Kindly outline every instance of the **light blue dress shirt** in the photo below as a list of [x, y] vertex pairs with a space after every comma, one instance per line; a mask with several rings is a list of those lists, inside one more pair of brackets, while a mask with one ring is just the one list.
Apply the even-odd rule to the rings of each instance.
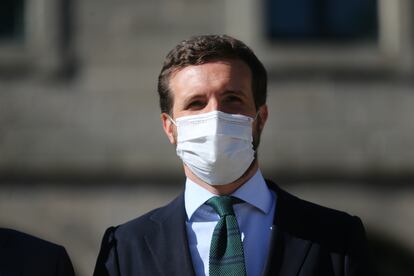
[[[262, 275], [268, 253], [272, 227], [276, 203], [276, 194], [268, 189], [267, 185], [259, 169], [254, 176], [231, 195], [241, 199], [246, 203], [237, 204], [233, 206], [238, 222], [244, 249], [246, 269], [248, 276], [255, 276]], [[213, 231], [220, 216], [212, 208], [204, 203], [209, 199], [215, 195], [205, 189], [187, 178], [185, 189], [185, 207], [187, 215], [187, 219], [186, 226], [191, 256], [196, 275], [201, 276], [208, 275], [209, 267], [209, 257], [210, 245]]]

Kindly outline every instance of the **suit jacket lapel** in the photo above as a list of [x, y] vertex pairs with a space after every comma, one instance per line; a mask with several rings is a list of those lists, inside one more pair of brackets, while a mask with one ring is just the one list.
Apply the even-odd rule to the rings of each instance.
[[268, 186], [277, 194], [277, 202], [273, 228], [272, 229], [272, 233], [271, 244], [265, 269], [264, 275], [274, 275], [293, 276], [297, 275], [311, 246], [311, 241], [302, 239], [294, 234], [290, 229], [289, 219], [294, 218], [295, 214], [290, 205], [290, 196], [273, 183], [269, 181], [267, 181]]
[[166, 207], [161, 209], [152, 216], [151, 218], [157, 226], [155, 227], [153, 232], [145, 236], [145, 239], [152, 254], [159, 268], [163, 275], [195, 275], [190, 254], [186, 231], [186, 217], [184, 203], [184, 197], [182, 193], [181, 195]]
[[[281, 229], [277, 231], [280, 238], [276, 239], [279, 241], [280, 248], [276, 250], [275, 256], [274, 257], [276, 261], [276, 265], [275, 269], [277, 269], [279, 273], [273, 273], [269, 275], [274, 275], [293, 276], [298, 275], [305, 258], [311, 246], [311, 242], [307, 240], [300, 239]], [[278, 246], [277, 244], [274, 246]]]

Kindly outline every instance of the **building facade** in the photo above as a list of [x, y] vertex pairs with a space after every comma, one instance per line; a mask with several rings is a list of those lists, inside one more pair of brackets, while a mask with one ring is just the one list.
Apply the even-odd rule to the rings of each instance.
[[[107, 0], [9, 0], [2, 6], [0, 36], [0, 183], [3, 194], [2, 207], [12, 210], [1, 217], [6, 225], [24, 228], [67, 245], [81, 276], [90, 273], [104, 225], [121, 223], [125, 213], [135, 216], [158, 203], [167, 202], [179, 190], [182, 179], [181, 165], [162, 131], [156, 86], [163, 59], [167, 52], [181, 40], [197, 34], [226, 33], [247, 42], [264, 63], [269, 73], [268, 102], [270, 117], [263, 135], [259, 156], [263, 173], [297, 194], [325, 205], [346, 210], [362, 217], [383, 257], [391, 262], [388, 267], [400, 266], [400, 275], [405, 275], [410, 260], [414, 259], [414, 218], [411, 211], [414, 206], [414, 82], [414, 4], [407, 0], [321, 1], [295, 1], [295, 6], [284, 0], [214, 0], [210, 1], [194, 0], [113, 1]], [[51, 207], [62, 213], [49, 214], [59, 226], [55, 231], [43, 232], [41, 227], [21, 222], [28, 213], [18, 208], [30, 202], [39, 209]], [[114, 191], [116, 199], [133, 204], [134, 199], [127, 196], [131, 188], [143, 201], [147, 194], [155, 199], [137, 207], [123, 205], [104, 194]], [[71, 208], [82, 214], [81, 205], [85, 210], [84, 217], [72, 225], [69, 220], [77, 218], [70, 213]], [[162, 190], [172, 178], [175, 184], [167, 189], [167, 196], [157, 197], [157, 189]], [[67, 241], [62, 233], [72, 237], [81, 236], [87, 243]], [[96, 215], [99, 208], [117, 210], [106, 216]], [[22, 220], [16, 219], [14, 214], [23, 215]], [[29, 216], [43, 216], [37, 213]]]

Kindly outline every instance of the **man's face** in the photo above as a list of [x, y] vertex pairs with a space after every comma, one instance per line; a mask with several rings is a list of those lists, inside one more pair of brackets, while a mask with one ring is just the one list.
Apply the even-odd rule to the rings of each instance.
[[[267, 108], [265, 104], [258, 110], [256, 110], [252, 89], [252, 75], [249, 67], [241, 60], [230, 60], [226, 60], [209, 62], [201, 65], [188, 66], [175, 72], [171, 75], [169, 84], [173, 99], [172, 116], [174, 119], [184, 116], [193, 115], [210, 112], [215, 110], [233, 114], [240, 114], [252, 117], [254, 118], [259, 110], [258, 120], [255, 120], [253, 127], [254, 132], [253, 137], [258, 141], [262, 129], [267, 118]], [[176, 144], [176, 134], [175, 127], [169, 120], [166, 114], [162, 114], [163, 126], [166, 133], [171, 143]]]

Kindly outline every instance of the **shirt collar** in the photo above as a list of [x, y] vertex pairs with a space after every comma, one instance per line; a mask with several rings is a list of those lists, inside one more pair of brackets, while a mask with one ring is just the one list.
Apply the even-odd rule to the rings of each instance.
[[271, 211], [272, 206], [273, 198], [271, 193], [262, 175], [260, 170], [258, 170], [252, 178], [251, 178], [231, 195], [239, 198], [262, 211], [262, 212], [266, 214]]
[[[253, 177], [252, 177], [231, 195], [241, 199], [244, 201], [257, 208], [261, 211], [266, 214], [271, 211], [272, 203], [272, 196], [262, 175], [260, 170], [258, 170]], [[188, 178], [186, 180], [184, 196], [185, 198], [185, 207], [188, 219], [190, 220], [192, 216], [200, 206], [201, 206], [209, 199], [215, 195]]]

